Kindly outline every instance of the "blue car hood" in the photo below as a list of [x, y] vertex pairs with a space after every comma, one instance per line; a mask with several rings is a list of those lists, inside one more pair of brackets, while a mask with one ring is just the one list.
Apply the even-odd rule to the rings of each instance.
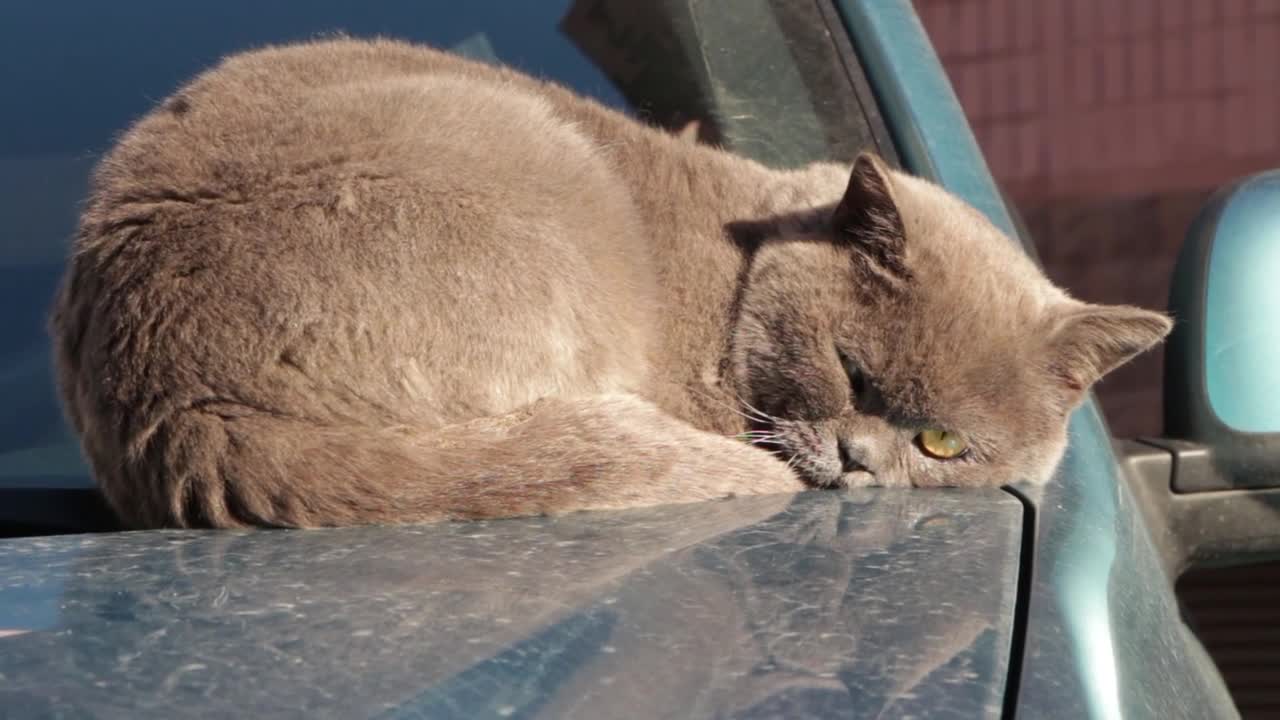
[[1023, 517], [1022, 504], [1003, 491], [869, 491], [815, 492], [562, 517], [383, 528], [236, 532], [155, 531], [0, 541], [0, 710], [5, 717], [265, 717], [310, 715], [393, 718], [518, 718], [999, 716], [1009, 659]]

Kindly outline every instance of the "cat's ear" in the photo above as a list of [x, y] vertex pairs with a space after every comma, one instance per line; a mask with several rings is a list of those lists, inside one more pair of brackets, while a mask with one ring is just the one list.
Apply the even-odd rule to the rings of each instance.
[[1081, 394], [1104, 375], [1160, 342], [1172, 330], [1172, 320], [1164, 314], [1125, 305], [1092, 305], [1082, 303], [1056, 318], [1048, 334], [1049, 352], [1049, 366], [1056, 380], [1073, 394]]
[[882, 238], [889, 237], [900, 239], [906, 235], [890, 179], [890, 171], [879, 157], [871, 153], [863, 152], [856, 158], [847, 187], [832, 216], [833, 229], [839, 234], [859, 239]]

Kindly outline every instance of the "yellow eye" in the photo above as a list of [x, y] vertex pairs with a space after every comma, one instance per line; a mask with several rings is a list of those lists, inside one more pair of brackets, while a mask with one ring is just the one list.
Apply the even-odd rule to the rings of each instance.
[[947, 431], [935, 429], [930, 429], [922, 432], [916, 437], [916, 441], [920, 448], [928, 455], [935, 458], [944, 460], [958, 458], [968, 450], [968, 442], [959, 434]]

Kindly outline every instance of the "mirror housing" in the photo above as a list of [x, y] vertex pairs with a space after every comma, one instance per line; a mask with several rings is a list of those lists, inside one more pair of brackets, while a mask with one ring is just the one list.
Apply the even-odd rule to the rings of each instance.
[[1248, 177], [1218, 192], [1195, 219], [1177, 262], [1172, 282], [1169, 308], [1176, 322], [1165, 349], [1164, 408], [1165, 436], [1203, 445], [1198, 462], [1202, 471], [1176, 473], [1173, 487], [1178, 492], [1280, 487], [1280, 170]]
[[1179, 256], [1172, 281], [1169, 309], [1176, 322], [1165, 347], [1164, 405], [1165, 437], [1117, 443], [1117, 455], [1171, 580], [1188, 568], [1246, 564], [1280, 559], [1280, 171], [1270, 171], [1234, 183], [1214, 195], [1194, 221]]

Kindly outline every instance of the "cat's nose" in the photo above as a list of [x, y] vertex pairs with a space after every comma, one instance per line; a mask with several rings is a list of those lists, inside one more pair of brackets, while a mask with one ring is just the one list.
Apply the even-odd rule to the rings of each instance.
[[846, 473], [859, 471], [870, 472], [870, 468], [867, 465], [867, 451], [859, 445], [847, 439], [839, 439], [838, 444], [838, 450], [843, 472]]

